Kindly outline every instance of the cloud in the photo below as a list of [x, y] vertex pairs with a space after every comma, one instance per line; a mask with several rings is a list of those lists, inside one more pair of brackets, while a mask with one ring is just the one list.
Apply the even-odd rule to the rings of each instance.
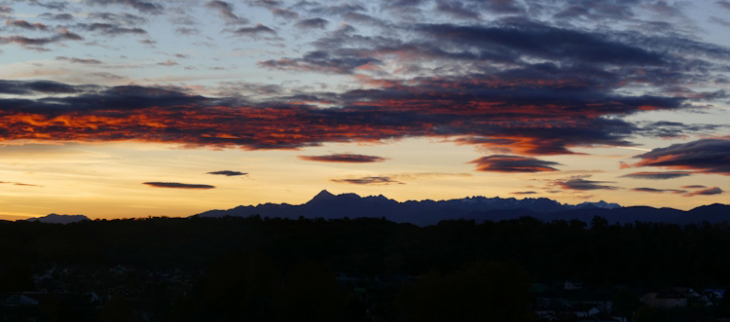
[[243, 176], [249, 174], [247, 173], [238, 171], [226, 170], [222, 170], [220, 171], [208, 172], [207, 174], [215, 175], [232, 176]]
[[171, 182], [144, 182], [143, 184], [159, 188], [166, 188], [189, 189], [214, 189], [216, 186], [201, 184], [190, 184]]
[[89, 13], [88, 18], [92, 19], [103, 20], [115, 24], [121, 25], [134, 26], [142, 24], [146, 24], [149, 20], [147, 18], [127, 13], [121, 13], [117, 14], [108, 12], [92, 12], [94, 13]]
[[204, 5], [208, 8], [213, 9], [218, 11], [220, 16], [223, 17], [226, 22], [230, 24], [244, 24], [248, 23], [248, 20], [242, 17], [240, 17], [233, 13], [234, 8], [232, 4], [228, 3], [229, 2], [215, 0], [209, 2]]
[[478, 11], [474, 10], [475, 8], [470, 9], [463, 6], [462, 2], [457, 1], [438, 0], [437, 3], [436, 10], [442, 13], [448, 14], [452, 17], [459, 19], [467, 19], [478, 20], [482, 18]]
[[65, 94], [78, 93], [83, 91], [85, 87], [83, 86], [76, 86], [50, 81], [38, 80], [40, 81], [24, 81], [0, 80], [0, 93], [4, 94], [27, 95], [31, 95], [39, 93], [54, 94]]
[[520, 191], [516, 192], [511, 192], [511, 194], [516, 195], [530, 195], [537, 194], [537, 192], [533, 191]]
[[602, 185], [605, 183], [614, 183], [612, 182], [604, 181], [600, 181], [586, 180], [582, 178], [569, 178], [571, 179], [554, 181], [549, 183], [548, 186], [557, 187], [567, 190], [587, 191], [594, 190], [616, 190], [620, 188], [614, 186]]
[[36, 30], [45, 31], [50, 30], [48, 26], [41, 23], [31, 23], [27, 21], [23, 20], [6, 20], [5, 25], [9, 27], [13, 27], [31, 30]]
[[[0, 124], [4, 130], [0, 134], [1, 139], [69, 140], [87, 142], [133, 140], [146, 142], [175, 143], [191, 146], [241, 147], [247, 149], [292, 149], [319, 145], [325, 142], [377, 142], [408, 137], [465, 138], [460, 144], [475, 144], [485, 149], [496, 148], [516, 154], [529, 155], [572, 154], [568, 147], [598, 145], [631, 146], [627, 138], [637, 127], [618, 118], [610, 119], [599, 117], [603, 113], [628, 113], [653, 100], [611, 97], [610, 107], [578, 101], [574, 103], [545, 101], [541, 103], [525, 101], [525, 97], [492, 97], [509, 91], [499, 86], [488, 87], [460, 80], [436, 80], [428, 78], [415, 85], [351, 91], [340, 94], [327, 93], [272, 97], [268, 100], [250, 102], [239, 96], [204, 97], [168, 87], [121, 86], [111, 87], [88, 87], [50, 82], [0, 81], [0, 92], [29, 94], [39, 90], [74, 93], [63, 97], [54, 96], [19, 99], [0, 98]], [[315, 103], [337, 104], [338, 108], [318, 108]], [[479, 87], [479, 95], [469, 93]]]
[[306, 19], [298, 21], [295, 25], [300, 28], [313, 29], [325, 29], [329, 22], [328, 20], [320, 18], [314, 18], [310, 19]]
[[29, 49], [46, 50], [40, 46], [44, 46], [52, 43], [56, 43], [66, 41], [76, 41], [83, 40], [83, 37], [64, 28], [61, 28], [56, 31], [55, 35], [49, 37], [33, 38], [23, 36], [13, 35], [6, 37], [0, 35], [0, 45], [11, 43], [22, 45]]
[[357, 68], [372, 64], [379, 65], [381, 61], [371, 57], [350, 57], [344, 58], [333, 56], [326, 52], [322, 51], [315, 51], [307, 54], [304, 57], [295, 59], [284, 58], [276, 60], [259, 61], [258, 65], [265, 68], [289, 71], [304, 72], [312, 72], [342, 74], [353, 74]]
[[11, 7], [7, 6], [0, 6], [0, 17], [1, 17], [12, 14], [14, 11], [15, 10]]
[[195, 35], [200, 33], [200, 31], [196, 28], [183, 27], [179, 27], [175, 29], [175, 32], [184, 35]]
[[717, 1], [714, 3], [721, 7], [725, 9], [730, 10], [730, 2], [725, 0], [720, 0], [722, 1]]
[[88, 4], [95, 5], [105, 6], [112, 5], [121, 5], [133, 8], [137, 10], [141, 13], [152, 14], [162, 14], [164, 11], [164, 6], [158, 3], [149, 1], [137, 0], [83, 0], [83, 2]]
[[75, 17], [71, 14], [67, 13], [51, 14], [53, 13], [44, 13], [37, 16], [40, 18], [51, 20], [62, 21], [73, 21]]
[[702, 185], [686, 185], [688, 186], [683, 186], [680, 188], [687, 189], [702, 189], [707, 188], [706, 186]]
[[712, 187], [714, 188], [709, 188], [700, 190], [685, 194], [685, 196], [690, 197], [692, 197], [701, 195], [706, 196], [723, 194], [724, 192], [723, 190], [718, 187]]
[[62, 10], [66, 10], [67, 7], [69, 3], [65, 1], [44, 1], [42, 2], [38, 0], [27, 0], [28, 4], [35, 6], [38, 6], [43, 7], [49, 9], [61, 11]]
[[6, 184], [18, 186], [36, 187], [44, 187], [42, 186], [33, 184], [29, 184], [17, 182], [6, 182], [0, 181], [0, 184]]
[[246, 36], [256, 38], [260, 35], [266, 34], [277, 35], [275, 31], [268, 27], [259, 23], [258, 23], [253, 27], [242, 27], [234, 31], [235, 34], [242, 36]]
[[540, 160], [539, 159], [509, 155], [489, 155], [469, 162], [477, 165], [476, 171], [489, 172], [523, 173], [527, 173], [551, 171], [559, 171], [551, 166], [560, 165], [560, 164], [556, 162]]
[[663, 167], [671, 169], [692, 170], [700, 173], [715, 174], [730, 176], [730, 140], [716, 139], [703, 139], [681, 144], [674, 144], [668, 147], [655, 149], [647, 153], [635, 156], [634, 158], [638, 158], [642, 160], [634, 164], [635, 167]]
[[158, 65], [163, 66], [171, 66], [180, 65], [177, 62], [169, 60], [168, 60], [164, 62], [160, 62], [156, 64]]
[[57, 56], [55, 60], [66, 61], [73, 63], [88, 64], [102, 64], [102, 61], [95, 59], [85, 59], [73, 57]]
[[681, 194], [686, 193], [686, 190], [668, 189], [660, 189], [641, 187], [643, 188], [634, 188], [630, 190], [632, 191], [641, 192], [658, 193], [662, 193], [669, 192], [677, 194]]
[[333, 179], [329, 181], [340, 183], [344, 183], [360, 185], [379, 185], [402, 184], [406, 184], [395, 180], [389, 177], [379, 176], [370, 176], [354, 179]]
[[619, 177], [624, 177], [636, 179], [662, 180], [672, 179], [677, 178], [689, 176], [693, 174], [693, 172], [685, 171], [670, 171], [668, 172], [639, 172], [627, 174]]
[[97, 32], [103, 35], [113, 36], [129, 34], [142, 35], [146, 35], [147, 31], [144, 29], [136, 27], [129, 28], [127, 27], [123, 27], [117, 24], [107, 23], [94, 23], [88, 24], [84, 23], [80, 23], [75, 26], [91, 32]]
[[298, 156], [301, 160], [324, 162], [353, 163], [365, 163], [382, 162], [388, 159], [382, 157], [376, 156], [372, 156], [357, 154], [331, 154], [333, 155], [311, 156]]
[[449, 177], [472, 177], [473, 175], [469, 173], [453, 173], [431, 172], [423, 172], [419, 173], [404, 173], [390, 174], [385, 176], [394, 179], [408, 181], [414, 180], [429, 179]]
[[282, 8], [272, 8], [271, 11], [274, 16], [280, 17], [289, 20], [293, 20], [299, 18], [299, 14], [294, 11], [288, 9]]

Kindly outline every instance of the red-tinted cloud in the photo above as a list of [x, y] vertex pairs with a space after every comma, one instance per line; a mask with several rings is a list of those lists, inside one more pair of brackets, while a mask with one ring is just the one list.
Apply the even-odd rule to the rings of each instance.
[[[342, 94], [304, 95], [280, 98], [275, 101], [253, 103], [232, 97], [210, 98], [157, 87], [123, 86], [106, 88], [37, 81], [30, 82], [0, 81], [0, 93], [22, 94], [62, 92], [76, 94], [32, 99], [0, 99], [0, 140], [6, 141], [23, 139], [90, 142], [127, 140], [145, 142], [175, 143], [191, 146], [239, 147], [245, 149], [293, 149], [330, 142], [373, 142], [410, 137], [454, 138], [458, 144], [473, 144], [506, 152], [527, 155], [571, 154], [570, 147], [597, 145], [632, 145], [626, 138], [636, 130], [635, 126], [619, 119], [602, 118], [613, 113], [627, 114], [649, 104], [668, 104], [665, 108], [674, 108], [675, 98], [665, 102], [651, 98], [630, 98], [612, 97], [609, 103], [587, 106], [585, 101], [541, 102], [512, 97], [505, 102], [492, 96], [499, 92], [510, 93], [507, 89], [499, 89], [483, 96], [464, 95], [478, 89], [465, 83], [424, 80], [428, 86], [348, 92]], [[341, 103], [340, 108], [317, 108], [313, 103]], [[543, 163], [536, 168], [541, 171], [549, 170], [550, 164]], [[439, 83], [433, 92], [423, 92]]]
[[690, 197], [701, 195], [709, 196], [712, 195], [718, 195], [724, 193], [724, 191], [718, 187], [712, 187], [714, 188], [709, 188], [700, 190], [685, 194], [685, 196]]
[[357, 154], [331, 154], [333, 155], [311, 156], [298, 156], [301, 160], [324, 162], [354, 163], [365, 163], [382, 162], [386, 160], [386, 158], [376, 156], [372, 156]]
[[675, 144], [665, 148], [655, 149], [649, 152], [635, 157], [642, 160], [633, 165], [636, 167], [643, 167], [647, 166], [658, 167], [663, 167], [671, 169], [692, 170], [702, 173], [715, 174], [730, 176], [730, 140], [716, 139], [702, 139], [696, 141], [680, 144]]

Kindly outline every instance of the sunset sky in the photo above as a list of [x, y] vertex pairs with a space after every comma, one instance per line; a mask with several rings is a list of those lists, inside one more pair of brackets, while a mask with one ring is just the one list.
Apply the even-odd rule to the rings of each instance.
[[300, 204], [324, 189], [334, 193], [381, 194], [396, 200], [449, 199], [470, 196], [530, 198], [547, 197], [567, 204], [603, 200], [620, 204], [689, 209], [710, 203], [729, 203], [730, 183], [730, 1], [580, 0], [384, 0], [362, 1], [311, 0], [303, 1], [254, 0], [222, 1], [82, 0], [70, 1], [0, 0], [0, 219], [15, 219], [50, 214], [81, 214], [93, 218], [188, 216], [208, 210], [271, 202]]

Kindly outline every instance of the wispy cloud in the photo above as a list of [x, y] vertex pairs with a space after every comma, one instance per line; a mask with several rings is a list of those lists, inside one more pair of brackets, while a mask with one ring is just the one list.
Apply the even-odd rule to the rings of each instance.
[[357, 154], [330, 154], [332, 155], [310, 156], [298, 156], [298, 158], [304, 160], [309, 161], [326, 162], [349, 163], [367, 163], [382, 162], [388, 159], [382, 157]]
[[244, 176], [249, 174], [245, 172], [244, 172], [228, 170], [222, 170], [220, 171], [215, 171], [206, 173], [209, 174], [214, 175], [233, 176]]
[[191, 184], [172, 182], [144, 182], [143, 184], [153, 187], [160, 188], [188, 189], [214, 189], [216, 186], [201, 184]]
[[405, 183], [397, 181], [389, 177], [377, 176], [368, 176], [370, 177], [365, 177], [349, 179], [332, 179], [331, 182], [352, 184], [361, 185], [380, 185], [401, 184]]

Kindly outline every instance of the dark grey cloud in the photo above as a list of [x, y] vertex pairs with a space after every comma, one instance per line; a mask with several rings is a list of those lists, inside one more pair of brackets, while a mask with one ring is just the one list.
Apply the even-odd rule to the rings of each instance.
[[256, 38], [262, 35], [268, 34], [273, 36], [277, 33], [272, 29], [257, 22], [256, 26], [250, 27], [242, 27], [234, 31], [235, 35], [246, 36]]
[[33, 38], [29, 37], [14, 35], [6, 37], [0, 35], [0, 45], [13, 43], [24, 46], [30, 49], [36, 49], [45, 50], [40, 46], [66, 41], [76, 41], [83, 40], [83, 37], [77, 34], [64, 29], [58, 31], [55, 35], [48, 37]]
[[283, 1], [273, 0], [246, 0], [247, 3], [252, 6], [264, 7], [266, 8], [279, 7], [283, 5]]
[[594, 190], [616, 190], [620, 188], [614, 186], [604, 185], [606, 183], [612, 183], [614, 182], [602, 181], [598, 181], [588, 180], [581, 178], [572, 178], [567, 180], [561, 181], [556, 181], [549, 184], [550, 186], [557, 187], [567, 190], [587, 191]]
[[666, 172], [639, 172], [627, 174], [619, 177], [624, 177], [636, 179], [662, 180], [673, 179], [682, 177], [686, 177], [691, 175], [695, 172], [685, 171], [668, 171]]
[[261, 61], [257, 64], [261, 67], [272, 69], [300, 72], [311, 72], [340, 74], [352, 74], [356, 68], [371, 64], [381, 64], [380, 60], [370, 57], [343, 57], [330, 55], [330, 53], [323, 51], [314, 51], [308, 53], [301, 58], [292, 59], [288, 58], [284, 58], [276, 60]]
[[196, 35], [200, 33], [199, 29], [195, 28], [183, 27], [179, 27], [175, 29], [175, 31], [176, 33], [184, 35]]
[[702, 185], [686, 185], [688, 186], [683, 186], [680, 188], [687, 189], [703, 189], [707, 188], [706, 186]]
[[164, 11], [164, 6], [158, 2], [139, 0], [83, 0], [83, 2], [88, 4], [95, 5], [103, 6], [116, 5], [120, 5], [136, 9], [141, 13], [150, 14], [162, 14]]
[[662, 193], [669, 192], [677, 194], [683, 194], [687, 192], [686, 190], [670, 189], [659, 189], [643, 187], [641, 188], [634, 188], [630, 190], [632, 191], [641, 192], [658, 193]]
[[290, 20], [298, 19], [300, 15], [296, 12], [288, 9], [282, 8], [272, 8], [271, 11], [274, 16], [279, 17]]
[[296, 23], [296, 26], [300, 28], [315, 29], [313, 28], [321, 29], [325, 29], [327, 26], [329, 22], [328, 20], [321, 18], [313, 18], [309, 19], [305, 19], [301, 20]]
[[11, 14], [15, 11], [14, 10], [12, 7], [0, 5], [0, 17], [6, 16]]
[[382, 157], [357, 154], [330, 154], [332, 155], [310, 156], [298, 156], [299, 159], [310, 161], [325, 162], [348, 163], [367, 163], [382, 162], [388, 159]]
[[40, 15], [37, 17], [50, 20], [63, 21], [72, 21], [74, 20], [74, 16], [72, 14], [66, 13], [53, 14], [51, 13], [44, 13]]
[[519, 191], [515, 192], [511, 192], [511, 194], [516, 195], [530, 195], [537, 194], [537, 192], [533, 191]]
[[65, 61], [67, 61], [71, 63], [90, 64], [102, 64], [102, 61], [95, 59], [87, 59], [72, 57], [58, 56], [57, 55], [56, 60]]
[[[683, 138], [691, 135], [706, 134], [710, 134], [723, 127], [727, 127], [729, 125], [703, 124], [688, 124], [677, 122], [659, 121], [661, 122], [652, 122], [645, 125], [641, 131], [641, 135], [664, 138]], [[712, 97], [708, 97], [704, 99], [715, 99]], [[719, 93], [724, 95], [724, 91]]]
[[114, 36], [127, 34], [146, 35], [147, 31], [144, 29], [136, 27], [122, 27], [121, 25], [109, 23], [92, 23], [88, 24], [84, 23], [80, 23], [75, 26], [90, 32], [97, 32], [103, 35]]
[[82, 91], [81, 87], [50, 81], [22, 81], [0, 80], [0, 93], [4, 94], [27, 95], [31, 95], [40, 93], [51, 94], [65, 94], [78, 93]]
[[436, 10], [441, 13], [444, 13], [458, 19], [466, 19], [481, 20], [481, 14], [474, 8], [469, 8], [465, 7], [461, 1], [443, 0], [437, 0]]
[[668, 147], [655, 149], [647, 153], [635, 156], [635, 157], [642, 160], [632, 166], [643, 167], [649, 166], [683, 170], [690, 170], [702, 173], [715, 174], [730, 176], [730, 140], [720, 139], [703, 139], [681, 144], [674, 144]]
[[20, 28], [29, 30], [33, 30], [48, 31], [49, 27], [48, 26], [41, 23], [31, 23], [27, 21], [23, 20], [11, 20], [9, 19], [5, 21], [5, 26], [12, 27]]
[[481, 51], [480, 55], [488, 57], [503, 52], [516, 57], [526, 55], [547, 59], [577, 62], [618, 64], [624, 65], [659, 66], [667, 64], [664, 55], [615, 38], [605, 34], [533, 24], [519, 24], [500, 26], [467, 26], [448, 24], [423, 24], [414, 28], [426, 35], [431, 36], [447, 44], [460, 48], [476, 49]]
[[88, 15], [88, 19], [93, 19], [106, 21], [117, 25], [136, 26], [148, 23], [148, 18], [127, 13], [119, 13], [119, 14], [108, 12], [93, 12]]
[[216, 186], [201, 184], [191, 184], [172, 182], [144, 182], [143, 184], [153, 187], [160, 188], [166, 188], [187, 189], [214, 189]]
[[206, 7], [212, 9], [217, 10], [220, 16], [223, 17], [226, 22], [230, 24], [247, 24], [248, 20], [233, 13], [234, 8], [232, 4], [224, 1], [215, 0], [206, 3]]
[[556, 162], [540, 160], [535, 158], [522, 157], [511, 155], [490, 155], [468, 162], [476, 165], [477, 167], [476, 171], [489, 172], [522, 173], [546, 172], [553, 171], [559, 171], [552, 166], [561, 165]]
[[709, 19], [710, 22], [726, 27], [730, 27], [730, 21], [726, 20], [725, 19], [713, 16], [712, 15]]
[[222, 170], [220, 171], [215, 171], [206, 173], [209, 174], [214, 175], [233, 176], [243, 176], [249, 174], [247, 173], [238, 171], [226, 170]]
[[725, 9], [730, 10], [730, 1], [722, 0], [718, 1], [717, 1], [714, 3], [721, 7]]
[[721, 188], [717, 187], [712, 187], [714, 188], [709, 188], [696, 191], [685, 194], [685, 196], [689, 197], [700, 196], [707, 196], [723, 194], [724, 192]]
[[48, 9], [59, 11], [63, 11], [69, 9], [69, 5], [71, 4], [66, 1], [45, 1], [33, 0], [29, 0], [29, 2], [33, 5], [39, 6]]
[[395, 180], [389, 177], [383, 176], [370, 176], [366, 177], [352, 179], [333, 179], [329, 181], [340, 183], [344, 183], [360, 185], [380, 185], [401, 184], [405, 184]]

